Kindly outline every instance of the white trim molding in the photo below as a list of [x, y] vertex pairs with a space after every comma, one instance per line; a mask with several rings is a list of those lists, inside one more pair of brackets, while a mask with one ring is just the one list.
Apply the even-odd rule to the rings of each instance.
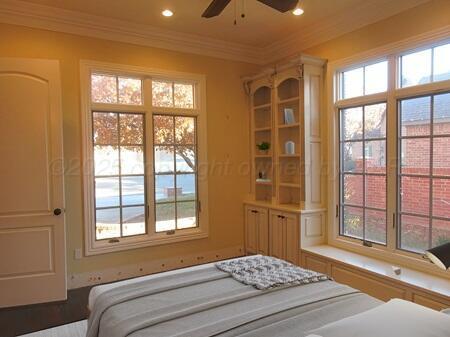
[[[80, 74], [82, 114], [83, 187], [85, 247], [85, 255], [88, 256], [145, 247], [206, 238], [209, 234], [208, 191], [208, 178], [205, 172], [200, 173], [197, 169], [197, 201], [202, 203], [198, 211], [198, 227], [178, 230], [174, 233], [162, 232], [157, 233], [154, 229], [154, 221], [147, 223], [147, 234], [125, 237], [121, 237], [119, 241], [96, 240], [95, 225], [95, 210], [94, 175], [93, 158], [92, 111], [140, 112], [146, 114], [145, 127], [152, 135], [153, 125], [152, 118], [154, 111], [163, 112], [172, 115], [185, 115], [197, 118], [197, 165], [208, 162], [207, 157], [207, 127], [206, 104], [206, 75], [171, 71], [164, 71], [148, 68], [84, 60], [80, 60]], [[133, 76], [142, 79], [142, 85], [143, 105], [98, 104], [91, 101], [91, 74], [95, 72], [126, 76]], [[192, 83], [194, 87], [194, 96], [195, 107], [191, 109], [165, 108], [154, 108], [152, 104], [152, 79], [159, 79]], [[146, 184], [148, 209], [155, 204], [154, 196], [153, 169], [153, 143], [148, 141], [145, 152], [146, 162], [146, 170], [145, 174], [148, 178]], [[146, 140], [152, 139], [147, 132]], [[149, 214], [155, 214], [149, 210]]]
[[245, 45], [187, 33], [158, 28], [144, 24], [140, 24], [73, 11], [16, 0], [0, 0], [0, 22], [18, 25], [97, 38], [171, 50], [252, 63], [262, 63], [261, 50]]
[[366, 0], [359, 5], [351, 9], [317, 21], [282, 39], [264, 46], [254, 46], [211, 38], [199, 35], [158, 28], [153, 26], [99, 16], [32, 3], [19, 0], [0, 0], [0, 22], [66, 33], [165, 49], [262, 65], [273, 63], [282, 59], [294, 56], [307, 48], [314, 46], [404, 11], [431, 0], [410, 0], [407, 5], [391, 0]]
[[300, 30], [299, 32], [273, 43], [264, 48], [264, 59], [266, 63], [276, 62], [278, 60], [291, 57], [301, 51], [325, 42], [379, 21], [429, 1], [431, 0], [411, 0], [407, 7], [401, 4], [397, 1], [387, 0], [366, 0], [362, 4], [344, 12], [334, 14], [333, 16], [316, 22]]

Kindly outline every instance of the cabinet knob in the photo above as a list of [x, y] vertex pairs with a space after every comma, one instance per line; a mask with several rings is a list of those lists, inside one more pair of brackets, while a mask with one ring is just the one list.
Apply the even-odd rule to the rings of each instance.
[[258, 211], [256, 210], [251, 210], [252, 213], [258, 213]]
[[53, 214], [57, 216], [61, 214], [62, 212], [63, 211], [59, 208], [55, 208], [57, 209], [54, 209]]

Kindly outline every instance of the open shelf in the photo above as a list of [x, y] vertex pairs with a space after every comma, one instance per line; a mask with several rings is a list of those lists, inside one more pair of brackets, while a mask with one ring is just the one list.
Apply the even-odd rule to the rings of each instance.
[[289, 185], [283, 186], [280, 182], [279, 191], [279, 203], [282, 204], [291, 204], [300, 205], [301, 201], [301, 190], [300, 186], [297, 185], [293, 186], [287, 186]]
[[292, 124], [286, 124], [278, 125], [279, 130], [280, 129], [287, 128], [297, 128], [301, 125], [298, 123], [294, 123]]
[[[309, 209], [322, 205], [321, 187], [317, 182], [321, 179], [321, 172], [313, 167], [320, 167], [322, 143], [320, 125], [321, 101], [323, 86], [323, 60], [315, 60], [311, 62], [311, 58], [301, 56], [297, 61], [278, 69], [267, 69], [257, 75], [248, 77], [246, 84], [250, 94], [250, 111], [251, 173], [250, 183], [252, 188], [251, 199], [261, 203], [267, 203], [271, 205], [278, 205], [293, 211], [300, 211], [302, 207]], [[267, 154], [259, 150], [257, 145], [266, 142], [271, 144]], [[271, 181], [256, 181], [260, 177]]]
[[272, 187], [271, 185], [255, 184], [255, 200], [260, 201], [272, 202]]
[[300, 188], [301, 186], [300, 184], [290, 183], [285, 183], [281, 182], [280, 181], [279, 186], [284, 187], [296, 188]]
[[270, 186], [272, 185], [272, 181], [260, 181], [256, 180], [255, 183], [258, 185], [270, 185]]
[[270, 105], [271, 101], [271, 88], [267, 86], [262, 86], [255, 91], [253, 95], [253, 106], [256, 107], [260, 107], [266, 105]]
[[289, 78], [280, 83], [277, 89], [278, 95], [278, 100], [281, 101], [298, 98], [299, 94], [299, 80], [295, 78]]
[[279, 154], [278, 157], [282, 159], [285, 158], [300, 158], [300, 154], [296, 153], [297, 154]]
[[297, 103], [299, 103], [296, 101], [299, 101], [299, 96], [293, 96], [295, 97], [286, 98], [288, 99], [278, 100], [279, 105], [280, 104]]
[[264, 127], [260, 128], [255, 128], [255, 130], [253, 131], [257, 132], [270, 131], [273, 129], [270, 127]]
[[254, 110], [259, 110], [267, 108], [271, 108], [271, 103], [269, 103], [271, 102], [259, 105], [254, 106]]
[[[299, 124], [300, 120], [299, 109], [299, 105], [290, 103], [290, 104], [285, 103], [283, 104], [278, 104], [277, 117], [277, 125], [290, 125]], [[293, 122], [292, 120], [289, 124], [286, 120], [286, 117], [288, 109], [289, 110], [293, 111], [292, 112]]]

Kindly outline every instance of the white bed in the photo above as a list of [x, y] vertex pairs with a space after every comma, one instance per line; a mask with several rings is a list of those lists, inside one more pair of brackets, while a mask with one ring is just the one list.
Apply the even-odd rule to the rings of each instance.
[[[274, 336], [299, 337], [304, 336], [310, 331], [324, 325], [375, 307], [379, 306], [382, 302], [349, 287], [327, 280], [298, 286], [284, 287], [263, 291], [237, 281], [215, 267], [215, 263], [202, 265], [141, 277], [94, 287], [89, 295], [89, 306], [91, 313], [87, 337], [154, 337], [183, 336], [188, 337], [219, 336], [269, 337]], [[144, 289], [146, 293], [135, 294]], [[149, 292], [147, 288], [157, 289]], [[132, 299], [126, 296], [132, 293]]]
[[[180, 269], [149, 275], [125, 280], [97, 286], [93, 287], [90, 292], [88, 302], [88, 307], [90, 310], [94, 306], [96, 298], [103, 293], [112, 289], [125, 285], [129, 285], [137, 283], [148, 280], [152, 280], [158, 278], [169, 275], [174, 275], [181, 274], [187, 270], [203, 270], [212, 267], [217, 262], [212, 262], [214, 263], [209, 263]], [[228, 259], [231, 261], [236, 259]], [[240, 257], [245, 259], [246, 257]]]

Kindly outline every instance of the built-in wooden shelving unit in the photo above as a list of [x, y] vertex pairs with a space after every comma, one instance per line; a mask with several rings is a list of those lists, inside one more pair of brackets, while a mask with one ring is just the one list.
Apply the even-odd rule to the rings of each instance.
[[[293, 263], [299, 263], [300, 241], [309, 244], [323, 243], [325, 239], [325, 225], [326, 221], [321, 184], [321, 132], [320, 128], [321, 98], [324, 60], [302, 56], [288, 64], [265, 70], [260, 74], [246, 78], [245, 83], [250, 99], [250, 115], [251, 161], [252, 165], [251, 184], [251, 193], [245, 201], [245, 242], [247, 254], [265, 254], [288, 260]], [[258, 150], [256, 145], [268, 141], [271, 145], [268, 151], [263, 153]]]
[[[322, 165], [318, 162], [312, 163], [313, 158], [320, 161], [320, 133], [313, 134], [319, 127], [319, 115], [320, 95], [322, 76], [322, 61], [311, 59], [300, 58], [298, 64], [293, 63], [280, 69], [274, 69], [251, 79], [248, 83], [249, 94], [251, 99], [251, 130], [252, 162], [253, 166], [252, 175], [252, 196], [253, 200], [289, 205], [295, 205], [299, 208], [304, 208], [306, 203], [307, 207], [313, 208], [315, 204], [320, 204], [320, 177], [314, 176], [317, 172], [306, 171], [314, 165]], [[266, 152], [259, 151], [256, 146], [262, 142], [267, 142], [271, 144], [271, 148]]]

